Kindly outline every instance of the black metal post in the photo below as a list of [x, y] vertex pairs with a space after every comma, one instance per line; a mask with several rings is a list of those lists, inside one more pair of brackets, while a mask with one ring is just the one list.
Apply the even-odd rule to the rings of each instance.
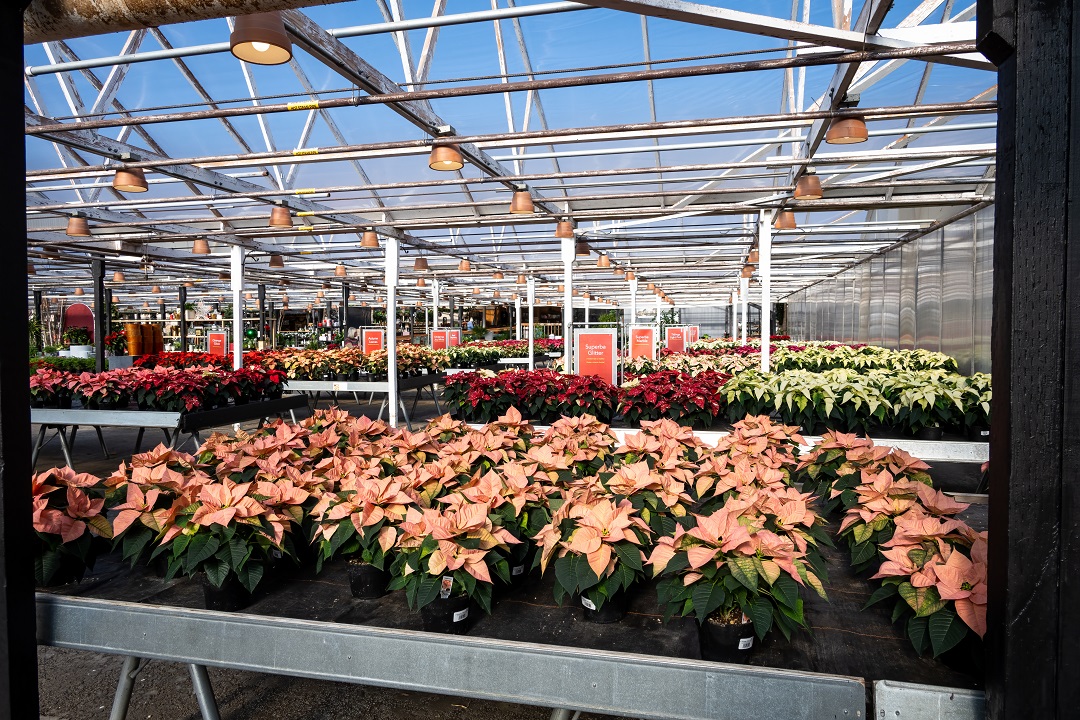
[[180, 343], [180, 352], [187, 352], [187, 333], [188, 329], [187, 325], [186, 312], [187, 296], [186, 287], [182, 286], [178, 290], [180, 308], [179, 317]]
[[[28, 551], [36, 541], [31, 522], [31, 437], [28, 377], [29, 339], [26, 312], [12, 312], [4, 321], [11, 338], [0, 358], [0, 718], [38, 718], [36, 623], [35, 619], [33, 553]], [[22, 149], [23, 118], [12, 112], [2, 114], [2, 136], [8, 138], [9, 148], [0, 175], [9, 207], [8, 231], [15, 240], [8, 245], [5, 262], [0, 265], [0, 306], [19, 309], [25, 305], [28, 289], [25, 212], [25, 153]], [[10, 105], [23, 97], [23, 10], [29, 2], [3, 3], [0, 30], [0, 74], [3, 84], [2, 94]]]
[[271, 300], [268, 305], [268, 313], [270, 320], [270, 328], [268, 332], [270, 342], [269, 343], [269, 348], [276, 348], [276, 324], [275, 305], [273, 301]]
[[106, 316], [111, 307], [106, 311], [106, 302], [104, 282], [105, 265], [103, 259], [92, 259], [91, 264], [93, 287], [93, 304], [94, 326], [93, 330], [95, 353], [95, 368], [97, 372], [102, 372], [105, 368], [105, 347], [104, 338], [107, 333], [106, 326]]
[[349, 301], [350, 287], [348, 283], [342, 283], [342, 295], [340, 307], [340, 326], [343, 337], [347, 335], [348, 327], [347, 329]]
[[34, 314], [35, 321], [38, 328], [34, 341], [38, 352], [43, 352], [42, 312], [43, 296], [43, 291], [39, 289], [33, 290]]
[[162, 323], [162, 330], [164, 330], [164, 324], [166, 311], [165, 308], [165, 302], [163, 298], [158, 300], [158, 311], [159, 319]]
[[105, 308], [106, 306], [105, 320], [106, 334], [111, 334], [112, 330], [112, 319], [113, 297], [113, 292], [111, 288], [105, 288]]
[[257, 287], [258, 291], [258, 338], [263, 339], [265, 335], [266, 317], [265, 309], [266, 305], [266, 289], [265, 284], [259, 283]]
[[1080, 458], [1080, 107], [1080, 10], [1071, 0], [979, 0], [977, 34], [980, 50], [998, 66], [998, 99], [992, 343], [993, 396], [991, 433], [987, 663], [987, 717], [993, 720], [1075, 717], [1080, 701], [1080, 499], [1076, 464]]

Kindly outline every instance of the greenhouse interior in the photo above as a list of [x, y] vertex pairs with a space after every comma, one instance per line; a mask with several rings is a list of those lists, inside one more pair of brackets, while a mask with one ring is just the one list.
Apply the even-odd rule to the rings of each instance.
[[25, 0], [11, 4], [3, 76], [22, 75], [24, 154], [3, 173], [26, 197], [15, 232], [27, 240], [0, 272], [14, 343], [0, 358], [0, 429], [4, 667], [0, 717], [65, 719], [577, 718], [990, 719], [1076, 716], [1080, 666], [1080, 505], [1074, 459], [1080, 387], [1071, 374], [1080, 339], [1080, 10], [1066, 0], [761, 0], [529, 0], [169, 0]]

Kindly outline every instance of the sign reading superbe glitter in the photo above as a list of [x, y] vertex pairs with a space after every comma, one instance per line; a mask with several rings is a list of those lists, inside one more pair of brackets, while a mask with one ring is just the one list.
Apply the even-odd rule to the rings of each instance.
[[597, 376], [611, 384], [617, 384], [617, 330], [575, 330], [575, 370], [578, 375], [587, 376]]
[[633, 326], [630, 331], [630, 350], [629, 354], [631, 360], [641, 357], [656, 361], [656, 328], [652, 326]]

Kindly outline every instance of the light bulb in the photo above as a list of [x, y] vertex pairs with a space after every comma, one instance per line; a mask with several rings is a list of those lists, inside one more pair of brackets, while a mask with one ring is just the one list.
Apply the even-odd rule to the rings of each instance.
[[251, 46], [255, 51], [260, 52], [266, 52], [270, 47], [270, 43], [258, 42], [252, 42]]

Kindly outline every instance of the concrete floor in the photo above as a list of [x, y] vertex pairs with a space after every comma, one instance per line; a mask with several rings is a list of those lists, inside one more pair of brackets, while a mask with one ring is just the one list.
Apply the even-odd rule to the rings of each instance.
[[[550, 716], [551, 709], [366, 686], [293, 678], [240, 671], [209, 668], [209, 674], [219, 706], [221, 720], [350, 720], [365, 718], [376, 720], [465, 720], [542, 720]], [[42, 720], [104, 720], [108, 718], [123, 659], [118, 656], [40, 646], [38, 654], [39, 689]], [[200, 715], [186, 666], [153, 660], [144, 665], [137, 678], [127, 720], [199, 720]], [[105, 459], [92, 428], [83, 428], [77, 435], [72, 455], [77, 471], [108, 475], [133, 451], [136, 431], [123, 429], [105, 430], [105, 440], [113, 456]], [[64, 464], [59, 441], [51, 431], [37, 463], [37, 471]], [[350, 398], [340, 405], [354, 414], [378, 414], [378, 405], [358, 405]], [[412, 418], [423, 421], [436, 415], [431, 398], [418, 404]], [[149, 430], [143, 444], [144, 451], [163, 438]], [[582, 719], [596, 720], [599, 716], [582, 714]], [[219, 428], [228, 433], [233, 427]], [[254, 423], [241, 426], [250, 429]], [[190, 443], [183, 448], [192, 451]]]

